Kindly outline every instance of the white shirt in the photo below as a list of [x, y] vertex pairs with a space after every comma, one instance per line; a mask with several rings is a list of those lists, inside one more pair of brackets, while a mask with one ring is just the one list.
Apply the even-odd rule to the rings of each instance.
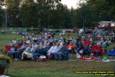
[[61, 46], [52, 46], [48, 51], [48, 55], [50, 55], [52, 53], [56, 53], [63, 47]]
[[25, 52], [31, 52], [31, 47], [27, 47], [25, 50]]
[[36, 45], [35, 43], [33, 46], [32, 44], [31, 52], [37, 51], [36, 50], [38, 47], [37, 43]]

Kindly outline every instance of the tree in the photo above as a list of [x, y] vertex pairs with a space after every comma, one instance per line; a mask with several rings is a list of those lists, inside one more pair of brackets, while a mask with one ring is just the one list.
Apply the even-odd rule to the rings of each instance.
[[19, 11], [20, 11], [19, 14], [20, 20], [22, 24], [21, 23], [22, 27], [37, 27], [38, 24], [36, 23], [38, 22], [37, 17], [38, 19], [37, 10], [37, 5], [32, 1], [34, 0], [24, 0], [23, 4], [21, 4]]
[[2, 27], [4, 20], [4, 13], [2, 9], [0, 7], [0, 27]]
[[113, 0], [86, 0], [86, 3], [82, 3], [80, 4], [80, 8], [79, 8], [75, 10], [73, 10], [72, 19], [72, 24], [76, 25], [77, 23], [77, 26], [81, 27], [85, 26], [90, 27], [94, 27], [92, 26], [96, 24], [100, 21], [109, 21], [113, 20], [114, 22], [115, 18], [115, 7], [114, 3], [115, 1]]
[[[56, 7], [55, 9], [51, 10], [51, 11], [50, 15], [51, 13], [50, 21], [50, 25], [53, 25], [50, 27], [57, 28], [62, 28], [66, 26], [67, 26], [68, 23], [65, 22], [68, 20], [68, 16], [70, 15], [67, 15], [68, 13], [67, 7], [63, 6], [60, 2]], [[66, 16], [67, 16], [67, 17], [66, 18]]]
[[[56, 26], [53, 24], [55, 19], [55, 23], [56, 23], [55, 17], [56, 18], [56, 9], [58, 4], [59, 5], [60, 4], [60, 0], [37, 0], [38, 1], [37, 4], [38, 4], [38, 21], [41, 28], [41, 30], [42, 28], [48, 28], [48, 27], [52, 27], [52, 24], [53, 26]], [[58, 26], [60, 26], [57, 24]], [[54, 19], [52, 20], [52, 19]], [[53, 23], [52, 22], [53, 22]]]
[[36, 0], [36, 2], [33, 1], [35, 0], [22, 0], [22, 3], [20, 9], [20, 15], [21, 21], [23, 26], [30, 27], [37, 27], [41, 29], [43, 29], [43, 26], [45, 28], [46, 26], [46, 28], [52, 24], [50, 22], [52, 15], [51, 16], [52, 12], [60, 2], [60, 0]]
[[95, 26], [95, 21], [97, 21], [96, 15], [94, 11], [88, 6], [84, 5], [82, 5], [82, 7], [76, 10], [73, 10], [72, 23], [72, 24], [77, 26], [78, 27], [93, 27], [94, 24]]
[[115, 10], [114, 12], [115, 8], [114, 2], [115, 2], [114, 0], [88, 0], [87, 3], [87, 5], [91, 7], [93, 9], [94, 9], [98, 16], [100, 20], [108, 20], [106, 21], [110, 20], [108, 21], [113, 20], [115, 19]]
[[5, 4], [6, 3], [7, 8], [7, 12], [8, 26], [11, 27], [18, 27], [20, 25], [19, 20], [18, 16], [19, 18], [19, 4], [21, 0], [4, 0]]

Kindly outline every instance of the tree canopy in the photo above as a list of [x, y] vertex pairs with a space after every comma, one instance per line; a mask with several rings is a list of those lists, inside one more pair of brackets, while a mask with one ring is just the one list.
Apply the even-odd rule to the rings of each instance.
[[[79, 8], [75, 9], [68, 9], [67, 6], [63, 5], [61, 2], [61, 0], [1, 0], [6, 3], [7, 8], [7, 12], [8, 26], [11, 27], [28, 27], [43, 28], [65, 28], [82, 27], [92, 27], [100, 21], [114, 21], [115, 19], [115, 4], [114, 6], [115, 1], [113, 0], [81, 0], [86, 2], [85, 3], [81, 3]], [[2, 9], [0, 9], [0, 25], [2, 25], [5, 19], [4, 18], [4, 13]]]

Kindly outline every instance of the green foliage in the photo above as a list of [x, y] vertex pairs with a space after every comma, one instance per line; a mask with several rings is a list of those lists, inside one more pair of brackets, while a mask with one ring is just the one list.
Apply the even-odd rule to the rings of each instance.
[[114, 12], [115, 6], [113, 3], [115, 2], [114, 0], [95, 0], [91, 1], [93, 0], [88, 0], [87, 4], [88, 3], [87, 7], [88, 6], [89, 6], [93, 9], [94, 9], [96, 13], [100, 19], [101, 20], [114, 20], [115, 18], [114, 19], [115, 16], [115, 12], [114, 14], [115, 10]]
[[113, 0], [86, 0], [86, 3], [80, 4], [81, 6], [79, 9], [75, 10], [74, 11], [73, 17], [74, 15], [72, 22], [74, 22], [74, 24], [76, 24], [80, 27], [84, 27], [82, 26], [88, 27], [92, 27], [98, 23], [100, 21], [115, 21], [115, 4], [114, 6], [115, 1]]
[[[74, 24], [77, 24], [79, 28], [80, 27], [90, 27], [95, 24], [94, 20], [96, 19], [94, 17], [96, 16], [93, 14], [93, 10], [89, 7], [85, 5], [80, 8], [81, 9], [76, 10], [73, 16], [74, 17], [75, 17], [73, 20]], [[75, 20], [77, 21], [74, 21]]]
[[7, 7], [6, 12], [7, 10], [7, 18], [8, 22], [7, 23], [8, 27], [16, 27], [20, 25], [19, 20], [19, 4], [21, 0], [4, 0]]
[[19, 14], [21, 23], [23, 24], [20, 24], [24, 27], [28, 27], [37, 26], [37, 20], [38, 16], [37, 13], [37, 9], [36, 4], [33, 4], [35, 3], [31, 0], [25, 0], [25, 1], [21, 6], [19, 10], [20, 10]]
[[35, 4], [34, 0], [5, 0], [6, 3], [8, 7], [7, 11], [8, 13], [8, 26], [21, 27], [33, 27], [42, 28], [40, 29], [45, 28], [59, 28], [70, 27], [71, 23], [70, 11], [68, 10], [66, 6], [63, 5], [59, 2], [62, 0], [37, 0], [37, 1]]
[[[113, 0], [80, 0], [82, 1], [86, 1], [86, 3], [82, 3], [80, 4], [80, 8], [76, 9], [70, 9], [72, 10], [67, 9], [67, 7], [60, 2], [62, 0], [35, 0], [38, 2], [36, 2], [33, 0], [5, 0], [6, 3], [8, 8], [7, 7], [8, 19], [8, 26], [21, 27], [31, 27], [40, 28], [42, 30], [44, 28], [65, 28], [82, 27], [93, 27], [100, 21], [106, 20], [104, 21], [113, 20], [114, 22], [115, 18], [115, 4], [114, 6], [115, 1]], [[1, 17], [0, 15], [0, 19], [4, 17]], [[1, 23], [3, 22], [2, 20]]]
[[[101, 74], [96, 75], [92, 74], [88, 74], [88, 72], [95, 72], [100, 73], [106, 71], [106, 72], [109, 71], [107, 72], [111, 71], [112, 73], [114, 66], [114, 62], [106, 63], [98, 62], [94, 62], [90, 61], [90, 62], [85, 61], [81, 61], [77, 59], [78, 60], [72, 61], [56, 61], [40, 62], [27, 61], [15, 62], [16, 63], [12, 64], [10, 70], [9, 68], [9, 73], [11, 76], [12, 77], [103, 77], [107, 75], [102, 74], [100, 75]], [[77, 74], [77, 72], [86, 72], [87, 74], [84, 73], [83, 75], [83, 73]], [[108, 75], [106, 76], [109, 77], [114, 77], [114, 75]]]
[[0, 48], [1, 50], [4, 46], [5, 45], [8, 43], [10, 42], [8, 41], [14, 40], [18, 40], [22, 38], [22, 37], [16, 34], [2, 34], [1, 32], [0, 36], [0, 40], [3, 40], [1, 41], [0, 42]]
[[[18, 9], [20, 10], [19, 16], [22, 24], [22, 26], [27, 27], [36, 27], [40, 28], [47, 27], [45, 28], [52, 26], [50, 25], [56, 26], [53, 24], [54, 22], [52, 21], [57, 19], [56, 16], [57, 14], [58, 16], [56, 9], [57, 11], [56, 7], [59, 8], [57, 7], [59, 4], [59, 0], [37, 0], [37, 3], [36, 3], [32, 0], [22, 0], [21, 3], [23, 4], [19, 4], [22, 6]], [[59, 18], [58, 20], [58, 24], [57, 24], [55, 20], [55, 23], [57, 25], [60, 24], [62, 23], [60, 22], [61, 20], [59, 21]], [[62, 18], [60, 17], [59, 17], [60, 19]]]
[[2, 27], [4, 17], [4, 13], [2, 9], [0, 7], [0, 27]]

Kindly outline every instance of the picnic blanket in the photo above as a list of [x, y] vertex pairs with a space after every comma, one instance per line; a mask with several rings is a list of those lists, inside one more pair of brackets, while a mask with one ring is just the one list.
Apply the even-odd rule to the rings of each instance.
[[115, 56], [115, 50], [111, 50], [107, 52], [107, 55], [110, 56]]

